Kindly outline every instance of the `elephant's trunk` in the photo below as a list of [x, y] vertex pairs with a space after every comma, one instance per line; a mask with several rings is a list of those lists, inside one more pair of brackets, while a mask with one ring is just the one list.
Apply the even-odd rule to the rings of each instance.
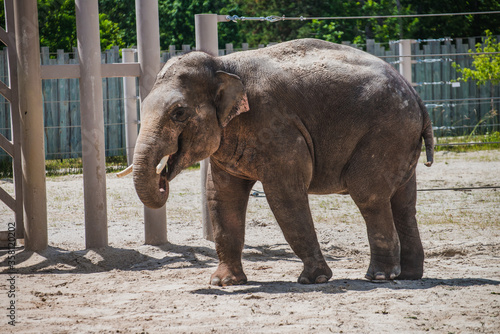
[[[143, 204], [150, 208], [156, 209], [162, 207], [168, 199], [169, 191], [169, 183], [166, 174], [166, 169], [158, 164], [160, 161], [154, 149], [151, 149], [151, 146], [138, 144], [140, 145], [136, 145], [136, 150], [134, 154], [133, 171], [134, 186], [139, 197]], [[162, 159], [163, 164], [167, 159]]]

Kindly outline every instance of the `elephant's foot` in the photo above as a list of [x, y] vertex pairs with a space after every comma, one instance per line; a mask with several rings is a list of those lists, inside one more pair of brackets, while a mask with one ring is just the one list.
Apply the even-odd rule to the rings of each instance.
[[417, 280], [422, 278], [424, 269], [424, 252], [419, 239], [418, 239], [418, 243], [412, 245], [412, 247], [402, 247], [400, 265], [401, 263], [401, 273], [398, 277], [398, 279], [405, 280]]
[[409, 263], [405, 263], [402, 259], [401, 264], [401, 273], [397, 278], [401, 280], [417, 280], [422, 278], [423, 274], [423, 260], [422, 262], [414, 263], [416, 261], [412, 261]]
[[234, 268], [230, 268], [228, 265], [220, 263], [218, 267], [214, 274], [212, 274], [210, 281], [211, 285], [223, 286], [238, 285], [247, 283], [247, 278], [243, 271], [240, 265], [240, 268], [236, 269]]
[[392, 263], [376, 261], [372, 259], [370, 265], [366, 274], [365, 278], [371, 281], [377, 281], [392, 280], [398, 277], [401, 273], [401, 267], [398, 262], [394, 263], [393, 261], [388, 261]]
[[319, 264], [315, 266], [310, 266], [306, 267], [301, 274], [298, 279], [298, 283], [303, 284], [317, 284], [326, 283], [332, 276], [332, 271], [325, 262]]

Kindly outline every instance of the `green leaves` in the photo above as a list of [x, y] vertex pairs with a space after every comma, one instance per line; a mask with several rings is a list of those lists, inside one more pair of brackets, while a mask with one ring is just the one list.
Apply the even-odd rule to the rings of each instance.
[[[77, 46], [76, 18], [75, 9], [75, 0], [38, 0], [39, 31], [40, 37], [40, 45], [49, 47], [52, 52], [61, 49], [68, 51]], [[121, 48], [127, 46], [122, 37], [125, 35], [125, 31], [120, 28], [119, 24], [112, 20], [106, 12], [102, 12], [102, 7], [99, 15], [100, 27], [101, 49], [108, 49], [115, 45]], [[101, 0], [98, 4], [105, 3], [113, 3], [110, 1], [105, 1]], [[115, 10], [121, 8], [118, 2], [115, 6]], [[135, 7], [131, 7], [134, 9], [132, 12], [135, 21]], [[125, 1], [134, 5], [134, 1]]]
[[[194, 14], [211, 13], [224, 15], [255, 16], [285, 15], [289, 17], [317, 17], [383, 15], [491, 11], [500, 9], [500, 0], [461, 1], [411, 0], [363, 0], [353, 1], [331, 0], [293, 0], [158, 0], [161, 49], [165, 50], [173, 43], [179, 50], [182, 44], [194, 45]], [[491, 29], [494, 34], [500, 34], [500, 15], [470, 15], [464, 16], [371, 19], [342, 20], [260, 22], [219, 23], [219, 48], [225, 48], [225, 43], [232, 43], [238, 48], [244, 41], [254, 47], [258, 45], [308, 37], [324, 39], [335, 42], [347, 41], [362, 44], [368, 39], [374, 39], [378, 42], [386, 42], [403, 38], [431, 38], [479, 36], [486, 29]], [[41, 45], [50, 47], [53, 53], [57, 48], [69, 51], [76, 46], [75, 0], [38, 0], [40, 35]], [[101, 43], [101, 48], [106, 49], [115, 44], [121, 47], [131, 47], [136, 45], [135, 0], [99, 0]], [[0, 22], [4, 18], [2, 9], [0, 11]], [[0, 0], [1, 8], [4, 1]]]
[[[473, 57], [472, 68], [462, 68], [454, 62], [452, 66], [456, 68], [458, 73], [461, 73], [461, 77], [457, 79], [463, 81], [472, 80], [476, 80], [479, 85], [487, 85], [490, 81], [492, 85], [498, 85], [500, 82], [500, 54], [476, 54], [471, 57]], [[492, 35], [491, 31], [485, 30], [486, 37], [483, 44], [480, 43], [476, 44], [476, 53], [496, 52], [500, 52], [500, 43]], [[474, 53], [474, 50], [469, 50], [469, 53]]]

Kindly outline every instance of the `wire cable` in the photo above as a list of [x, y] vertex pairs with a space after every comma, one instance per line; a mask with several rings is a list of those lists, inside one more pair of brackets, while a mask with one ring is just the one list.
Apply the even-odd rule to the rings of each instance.
[[279, 16], [274, 15], [265, 17], [264, 16], [258, 17], [240, 17], [236, 15], [231, 16], [229, 15], [226, 16], [226, 21], [231, 21], [235, 22], [240, 21], [262, 21], [275, 22], [289, 20], [298, 20], [302, 21], [311, 20], [339, 20], [362, 19], [375, 19], [398, 18], [406, 18], [429, 17], [454, 16], [479, 15], [483, 15], [500, 14], [500, 11], [486, 11], [482, 12], [471, 12], [449, 13], [421, 14], [392, 15], [361, 16], [349, 16], [341, 17], [343, 16], [331, 17], [306, 17], [302, 16], [298, 17], [286, 17], [285, 15]]

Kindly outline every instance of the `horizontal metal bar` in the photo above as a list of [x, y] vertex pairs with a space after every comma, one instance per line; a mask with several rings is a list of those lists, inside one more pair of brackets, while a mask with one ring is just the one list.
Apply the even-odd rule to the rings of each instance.
[[493, 55], [500, 54], [500, 52], [470, 52], [466, 53], [457, 53], [437, 54], [422, 54], [402, 55], [395, 55], [379, 56], [376, 57], [380, 58], [391, 58], [410, 57], [416, 58], [419, 57], [431, 57], [444, 56], [448, 57], [457, 56], [464, 56], [485, 55]]
[[500, 98], [500, 97], [485, 97], [483, 98], [466, 98], [448, 99], [441, 99], [427, 100], [423, 100], [423, 102], [440, 102], [457, 101], [466, 101], [485, 100], [489, 100], [487, 101], [494, 100], [499, 100]]
[[[76, 64], [66, 64], [62, 65], [41, 65], [41, 75], [42, 79], [75, 79], [80, 78], [80, 65]], [[111, 64], [101, 64], [101, 73], [102, 77], [136, 77], [140, 76], [140, 67], [139, 63], [115, 63]]]
[[41, 79], [71, 79], [80, 77], [80, 66], [76, 64], [66, 64], [62, 65], [41, 65]]
[[0, 82], [0, 94], [4, 96], [7, 100], [11, 101], [12, 96], [12, 92], [10, 88], [1, 81]]
[[500, 142], [473, 142], [469, 143], [437, 143], [433, 145], [436, 146], [460, 146], [477, 145], [481, 145], [496, 144], [500, 144]]
[[448, 190], [457, 191], [468, 191], [472, 190], [491, 189], [496, 189], [500, 188], [500, 186], [475, 186], [477, 187], [472, 186], [471, 187], [467, 187], [447, 188], [439, 188], [421, 189], [417, 189], [417, 191], [444, 191]]
[[141, 72], [139, 63], [114, 63], [110, 64], [101, 64], [101, 71], [102, 77], [139, 77]]
[[15, 206], [15, 204], [16, 200], [2, 188], [0, 186], [0, 201], [4, 202], [11, 210], [15, 211], [16, 204]]
[[14, 145], [5, 137], [1, 134], [0, 135], [0, 148], [1, 148], [8, 154], [12, 157], [13, 157], [14, 153]]
[[0, 27], [0, 41], [2, 42], [7, 46], [9, 46], [11, 43], [11, 39], [9, 35], [4, 29]]
[[422, 14], [393, 15], [360, 16], [343, 16], [331, 17], [305, 17], [303, 16], [297, 17], [275, 16], [275, 15], [264, 17], [266, 16], [256, 17], [240, 17], [236, 15], [231, 16], [229, 15], [226, 16], [226, 21], [234, 21], [232, 22], [251, 20], [274, 22], [280, 21], [291, 20], [298, 20], [302, 21], [309, 20], [334, 20], [357, 19], [377, 19], [400, 18], [432, 17], [447, 16], [481, 15], [492, 14], [500, 14], [500, 11], [485, 11], [483, 12], [468, 12], [446, 13]]

